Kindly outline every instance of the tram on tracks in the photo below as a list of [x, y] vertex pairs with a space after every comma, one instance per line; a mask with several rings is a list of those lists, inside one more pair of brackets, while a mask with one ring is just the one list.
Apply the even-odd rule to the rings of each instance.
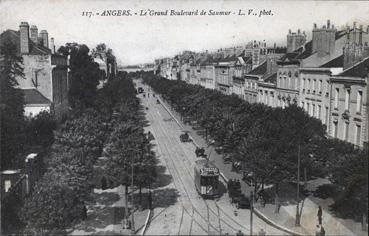
[[212, 198], [216, 197], [219, 193], [219, 169], [216, 167], [205, 158], [202, 158], [195, 161], [194, 173], [195, 185], [196, 189], [200, 195], [204, 198]]

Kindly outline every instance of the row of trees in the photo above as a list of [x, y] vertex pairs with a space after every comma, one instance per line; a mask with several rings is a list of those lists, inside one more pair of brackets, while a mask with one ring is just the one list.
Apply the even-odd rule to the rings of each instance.
[[75, 108], [73, 113], [57, 131], [49, 156], [45, 159], [47, 170], [45, 174], [35, 186], [31, 196], [27, 199], [21, 214], [22, 218], [27, 224], [26, 231], [34, 233], [49, 232], [59, 232], [79, 221], [83, 220], [86, 216], [86, 203], [91, 200], [90, 195], [94, 187], [93, 167], [98, 157], [102, 155], [107, 157], [104, 175], [113, 183], [112, 187], [122, 184], [128, 187], [131, 183], [131, 167], [134, 166], [134, 185], [140, 188], [149, 184], [154, 180], [156, 159], [154, 154], [151, 150], [151, 144], [143, 130], [144, 120], [138, 100], [135, 96], [135, 91], [132, 80], [121, 73], [121, 77], [111, 80], [101, 89], [97, 93], [93, 104], [87, 108]]
[[296, 106], [291, 106], [284, 109], [280, 108], [273, 108], [260, 104], [250, 104], [236, 96], [225, 96], [218, 91], [206, 89], [200, 86], [188, 84], [182, 81], [172, 81], [156, 77], [151, 73], [142, 73], [144, 81], [172, 105], [171, 106], [185, 117], [199, 124], [211, 138], [215, 140], [215, 144], [224, 148], [225, 153], [231, 156], [233, 160], [242, 162], [245, 171], [252, 172], [255, 185], [255, 192], [263, 188], [265, 184], [273, 184], [276, 188], [277, 195], [279, 183], [297, 181], [297, 171], [298, 155], [301, 160], [301, 170], [305, 170], [307, 180], [313, 177], [329, 177], [331, 181], [339, 186], [341, 194], [334, 207], [338, 208], [344, 206], [353, 214], [360, 212], [366, 212], [368, 195], [365, 183], [368, 170], [367, 155], [367, 150], [355, 149], [353, 145], [338, 140], [325, 138], [325, 127], [319, 120], [308, 116], [304, 110]]

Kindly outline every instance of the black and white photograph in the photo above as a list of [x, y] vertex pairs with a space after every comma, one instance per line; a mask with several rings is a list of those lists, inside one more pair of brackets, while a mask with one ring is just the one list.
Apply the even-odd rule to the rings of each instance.
[[56, 235], [221, 235], [368, 236], [368, 224], [369, 1], [248, 0], [0, 0], [0, 198], [0, 235]]

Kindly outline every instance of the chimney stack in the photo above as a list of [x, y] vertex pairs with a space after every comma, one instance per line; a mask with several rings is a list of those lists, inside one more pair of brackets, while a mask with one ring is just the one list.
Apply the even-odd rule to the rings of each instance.
[[27, 22], [21, 22], [20, 27], [19, 25], [20, 37], [20, 50], [21, 54], [28, 54], [29, 52], [29, 26]]
[[359, 45], [362, 45], [362, 39], [363, 25], [360, 25], [359, 28], [360, 28], [359, 35]]
[[300, 34], [301, 32], [299, 28], [297, 33]]
[[55, 54], [55, 48], [54, 39], [52, 36], [50, 39], [50, 47], [52, 54]]
[[42, 45], [47, 48], [49, 48], [48, 37], [48, 32], [45, 30], [41, 30], [40, 35], [40, 36], [42, 39]]
[[37, 26], [33, 25], [32, 25], [30, 29], [30, 38], [33, 42], [37, 44], [38, 30]]
[[315, 22], [314, 24], [314, 29], [318, 28], [317, 27], [317, 24]]

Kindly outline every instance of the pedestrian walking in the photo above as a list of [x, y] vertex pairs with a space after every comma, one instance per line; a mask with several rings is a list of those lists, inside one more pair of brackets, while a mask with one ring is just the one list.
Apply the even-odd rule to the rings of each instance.
[[318, 208], [318, 215], [317, 213], [319, 225], [322, 225], [322, 209], [320, 205]]

